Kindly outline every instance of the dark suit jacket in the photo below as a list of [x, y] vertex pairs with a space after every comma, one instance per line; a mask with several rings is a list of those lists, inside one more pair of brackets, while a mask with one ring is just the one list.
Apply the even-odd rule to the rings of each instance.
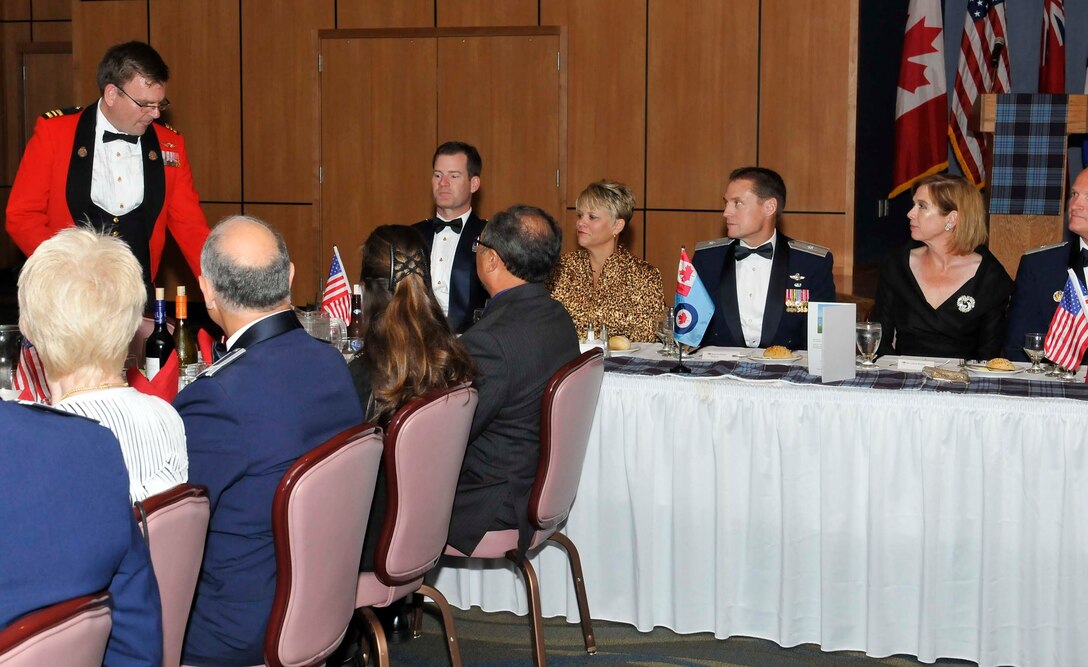
[[1031, 250], [1021, 256], [1007, 317], [1004, 348], [1006, 358], [1023, 361], [1027, 359], [1023, 351], [1025, 333], [1046, 333], [1061, 297], [1056, 300], [1053, 295], [1063, 290], [1068, 276], [1067, 271], [1071, 267], [1083, 281], [1083, 275], [1079, 263], [1080, 242], [1064, 243]]
[[262, 321], [244, 333], [232, 348], [244, 347], [247, 352], [231, 361], [231, 352], [176, 396], [174, 403], [185, 424], [188, 444], [190, 482], [208, 486], [211, 505], [211, 520], [206, 549], [184, 647], [182, 663], [196, 665], [250, 665], [263, 663], [263, 641], [275, 588], [275, 559], [271, 522], [272, 497], [283, 475], [299, 456], [343, 430], [363, 422], [363, 414], [342, 354], [327, 344], [312, 338], [301, 328], [293, 312], [289, 310]]
[[[760, 347], [765, 348], [772, 345], [782, 345], [794, 350], [807, 349], [807, 313], [787, 313], [785, 309], [785, 290], [790, 289], [808, 289], [810, 302], [834, 302], [836, 298], [832, 269], [834, 256], [829, 252], [823, 255], [789, 247], [791, 239], [779, 232], [777, 237], [762, 325]], [[692, 263], [715, 305], [715, 312], [701, 342], [703, 346], [746, 347], [739, 314], [736, 286], [735, 242], [729, 242], [697, 250], [692, 259]], [[797, 280], [790, 276], [801, 276]]]
[[[463, 227], [456, 250], [450, 283], [449, 311], [447, 317], [452, 329], [458, 333], [464, 333], [473, 323], [473, 314], [476, 309], [482, 308], [488, 297], [487, 293], [477, 275], [474, 255], [471, 248], [473, 243], [482, 231], [487, 221], [480, 218], [472, 210]], [[425, 220], [413, 225], [422, 235], [429, 259], [434, 238], [433, 220]]]
[[[32, 137], [26, 147], [7, 203], [6, 230], [27, 257], [43, 242], [60, 230], [73, 225], [73, 220], [81, 220], [92, 205], [90, 195], [96, 124], [97, 102], [80, 111], [51, 112], [38, 120]], [[144, 199], [141, 207], [153, 224], [147, 239], [147, 249], [133, 249], [138, 258], [147, 258], [150, 278], [155, 277], [169, 228], [194, 274], [200, 275], [200, 254], [209, 229], [196, 192], [183, 138], [178, 131], [156, 121], [144, 134], [141, 147], [143, 153]]]
[[160, 599], [147, 548], [136, 525], [130, 501], [128, 475], [117, 440], [110, 431], [89, 419], [48, 409], [0, 401], [0, 521], [0, 629], [28, 612], [71, 598], [108, 589], [112, 596], [112, 630], [103, 664], [110, 666], [162, 666], [162, 633]]
[[550, 298], [543, 284], [525, 284], [500, 293], [490, 301], [481, 320], [460, 338], [478, 365], [474, 385], [480, 394], [455, 499], [448, 542], [463, 553], [471, 553], [487, 530], [517, 527], [521, 533], [521, 550], [526, 549], [532, 531], [528, 521], [528, 502], [537, 467], [539, 452], [540, 403], [546, 383], [556, 370], [579, 355], [578, 337], [569, 315], [562, 305]]

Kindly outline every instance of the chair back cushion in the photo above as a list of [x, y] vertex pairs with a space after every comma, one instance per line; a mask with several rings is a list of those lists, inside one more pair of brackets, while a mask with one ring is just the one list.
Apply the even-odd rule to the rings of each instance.
[[567, 516], [576, 496], [603, 376], [603, 352], [595, 347], [559, 369], [549, 381], [542, 398], [540, 456], [529, 508], [529, 518], [537, 530], [551, 530], [558, 526]]
[[355, 592], [363, 540], [382, 452], [382, 431], [373, 425], [365, 424], [341, 433], [299, 458], [285, 474], [273, 498], [273, 533], [277, 565], [276, 591], [265, 640], [265, 661], [271, 667], [290, 667], [320, 663], [340, 644], [354, 611]]
[[68, 667], [101, 667], [112, 625], [108, 592], [103, 592], [58, 603], [19, 618], [0, 632], [0, 667], [40, 667], [44, 665], [64, 665]]
[[476, 390], [467, 385], [432, 392], [401, 407], [390, 420], [385, 443], [385, 465], [388, 502], [374, 567], [380, 580], [390, 586], [401, 585], [420, 578], [433, 567], [443, 552], [448, 535], [454, 496], [478, 399]]
[[183, 641], [202, 560], [209, 522], [210, 510], [206, 487], [189, 484], [182, 484], [137, 503], [135, 510], [137, 519], [148, 538], [148, 544], [162, 604], [163, 636], [163, 667], [179, 667]]

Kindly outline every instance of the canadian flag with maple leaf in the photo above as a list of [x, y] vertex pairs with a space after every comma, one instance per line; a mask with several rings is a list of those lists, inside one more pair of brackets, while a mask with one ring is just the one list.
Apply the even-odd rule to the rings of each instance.
[[686, 248], [682, 246], [677, 278], [677, 288], [674, 304], [674, 337], [676, 341], [694, 347], [699, 345], [715, 311], [714, 303], [698, 275], [686, 252]]
[[948, 151], [945, 139], [948, 124], [947, 89], [943, 43], [943, 21], [940, 0], [911, 0], [908, 12], [897, 91], [895, 135], [895, 160], [893, 170], [893, 186], [889, 199], [908, 190], [919, 180], [927, 176], [948, 169]]
[[1039, 80], [1039, 92], [1046, 94], [1065, 94], [1065, 21], [1063, 0], [1045, 0], [1043, 10], [1043, 23]]

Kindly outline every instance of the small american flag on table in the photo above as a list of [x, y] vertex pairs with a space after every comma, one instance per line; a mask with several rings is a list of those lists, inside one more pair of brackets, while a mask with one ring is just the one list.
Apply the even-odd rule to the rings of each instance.
[[322, 310], [331, 316], [339, 319], [346, 324], [350, 321], [351, 304], [350, 287], [337, 247], [334, 245], [334, 253], [322, 300]]
[[1071, 268], [1061, 298], [1048, 329], [1044, 345], [1045, 357], [1064, 368], [1076, 370], [1088, 346], [1088, 314], [1084, 309], [1084, 295], [1078, 280]]

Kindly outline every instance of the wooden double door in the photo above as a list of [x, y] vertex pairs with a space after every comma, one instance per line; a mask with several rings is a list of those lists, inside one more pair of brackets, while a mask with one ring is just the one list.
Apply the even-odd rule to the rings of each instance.
[[357, 280], [361, 258], [360, 248], [370, 231], [383, 224], [408, 224], [434, 215], [431, 188], [432, 157], [437, 144], [454, 139], [476, 145], [483, 159], [482, 184], [473, 208], [484, 218], [516, 202], [540, 206], [559, 219], [564, 209], [561, 183], [565, 141], [565, 114], [562, 36], [559, 27], [502, 29], [339, 30], [319, 32], [320, 66], [320, 213], [323, 247], [338, 246], [351, 281]]

